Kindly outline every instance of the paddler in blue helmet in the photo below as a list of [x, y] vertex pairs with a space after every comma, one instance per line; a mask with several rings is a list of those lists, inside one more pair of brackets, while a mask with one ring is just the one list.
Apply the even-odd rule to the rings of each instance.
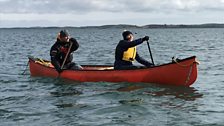
[[56, 41], [54, 44], [51, 48], [50, 52], [51, 60], [52, 65], [54, 66], [58, 73], [60, 73], [65, 69], [70, 69], [75, 70], [82, 69], [82, 67], [76, 63], [71, 61], [73, 60], [73, 58], [72, 53], [78, 49], [79, 47], [79, 45], [76, 39], [70, 37], [68, 31], [66, 30], [61, 30], [58, 34]]
[[[122, 34], [123, 38], [123, 40], [120, 40], [120, 41], [116, 47], [115, 54], [115, 56], [114, 69], [118, 69], [122, 70], [127, 69], [135, 69], [140, 68], [149, 67], [153, 66], [153, 64], [139, 56], [139, 54], [137, 52], [136, 46], [139, 45], [145, 41], [148, 41], [149, 39], [149, 37], [147, 36], [134, 40], [134, 37], [132, 32], [128, 31], [124, 31]], [[145, 66], [136, 66], [131, 62], [136, 61]]]

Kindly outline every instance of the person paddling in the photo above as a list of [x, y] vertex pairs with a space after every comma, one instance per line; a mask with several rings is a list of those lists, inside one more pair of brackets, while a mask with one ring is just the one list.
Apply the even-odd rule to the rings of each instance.
[[58, 34], [57, 39], [53, 46], [51, 47], [50, 52], [51, 62], [53, 66], [54, 66], [58, 73], [61, 73], [64, 69], [68, 69], [77, 70], [82, 69], [82, 67], [76, 63], [71, 61], [73, 60], [73, 58], [72, 53], [78, 49], [79, 47], [79, 45], [76, 39], [74, 38], [70, 38], [69, 34], [67, 30], [61, 30]]
[[115, 54], [114, 70], [115, 69], [131, 69], [144, 68], [141, 66], [134, 66], [132, 62], [136, 60], [138, 62], [146, 67], [150, 67], [154, 65], [153, 64], [139, 56], [138, 52], [137, 54], [136, 46], [139, 45], [145, 41], [148, 41], [149, 39], [149, 37], [147, 36], [134, 40], [134, 36], [133, 36], [132, 32], [128, 31], [124, 31], [122, 34], [123, 38], [124, 39], [120, 41], [116, 47]]

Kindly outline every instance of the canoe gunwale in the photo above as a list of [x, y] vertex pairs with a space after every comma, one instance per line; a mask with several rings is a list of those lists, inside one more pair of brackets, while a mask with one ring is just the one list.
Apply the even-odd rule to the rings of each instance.
[[[162, 64], [151, 67], [142, 68], [134, 69], [121, 70], [109, 69], [100, 70], [96, 69], [92, 69], [78, 70], [65, 70], [68, 71], [131, 71], [146, 70], [151, 69], [164, 66], [172, 64], [177, 64], [181, 66], [181, 65], [179, 64], [182, 62], [187, 61], [185, 60], [195, 59], [196, 57], [197, 56], [193, 56], [183, 59], [177, 61], [179, 62], [174, 61], [167, 63]], [[34, 59], [37, 59], [31, 56], [28, 56], [29, 62], [33, 62], [36, 64], [40, 65], [40, 66], [50, 69], [55, 69], [55, 68], [43, 65], [39, 63], [37, 63], [35, 62], [36, 60]], [[80, 66], [87, 67], [114, 67], [111, 65], [82, 65]], [[195, 63], [200, 64], [196, 61], [193, 62], [189, 65], [191, 65]], [[47, 61], [49, 62], [51, 61], [45, 60], [43, 61]], [[182, 67], [186, 67], [184, 66], [182, 66]]]

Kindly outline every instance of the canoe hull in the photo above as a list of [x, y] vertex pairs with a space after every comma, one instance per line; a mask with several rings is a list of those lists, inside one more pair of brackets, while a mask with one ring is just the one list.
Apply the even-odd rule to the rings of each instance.
[[[179, 61], [161, 65], [150, 68], [139, 69], [133, 70], [119, 70], [107, 69], [113, 67], [111, 66], [105, 66], [101, 65], [93, 66], [83, 66], [85, 70], [64, 70], [60, 75], [61, 78], [64, 78], [81, 82], [97, 82], [101, 81], [108, 82], [135, 82], [150, 83], [154, 83], [168, 85], [189, 86], [191, 85], [196, 81], [197, 77], [197, 65], [196, 58], [194, 55], [193, 57], [187, 58]], [[58, 77], [58, 72], [52, 67], [48, 67], [38, 63], [36, 63], [34, 59], [30, 58], [29, 59], [29, 63], [31, 76], [37, 76], [54, 77]]]

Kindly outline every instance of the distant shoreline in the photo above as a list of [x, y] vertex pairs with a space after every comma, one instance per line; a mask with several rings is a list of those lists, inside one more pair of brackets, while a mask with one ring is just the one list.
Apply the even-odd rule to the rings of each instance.
[[102, 29], [111, 28], [140, 28], [151, 29], [149, 28], [154, 29], [158, 29], [175, 28], [224, 28], [224, 24], [214, 23], [209, 23], [205, 24], [187, 24], [189, 25], [185, 24], [152, 24], [140, 26], [136, 25], [121, 24], [113, 25], [109, 25], [93, 26], [79, 26], [81, 27], [69, 26], [59, 27], [55, 26], [43, 27], [39, 26], [27, 27], [18, 27], [0, 28], [1, 29], [15, 29], [32, 28], [98, 28]]

